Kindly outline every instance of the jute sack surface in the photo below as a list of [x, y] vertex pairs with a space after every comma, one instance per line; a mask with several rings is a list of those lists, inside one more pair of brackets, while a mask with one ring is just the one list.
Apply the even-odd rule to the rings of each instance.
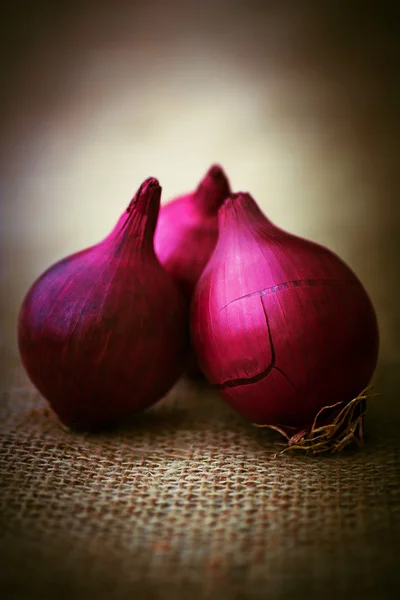
[[394, 367], [385, 374], [386, 389], [370, 403], [366, 424], [367, 438], [363, 448], [331, 456], [310, 457], [291, 453], [279, 455], [279, 435], [249, 426], [206, 387], [181, 380], [165, 400], [118, 431], [95, 436], [73, 434], [61, 426], [27, 380], [20, 366], [15, 366], [12, 384], [2, 393], [0, 419], [0, 598], [64, 598], [213, 599], [360, 598], [367, 599], [390, 598], [399, 584], [400, 495], [398, 429], [399, 418]]

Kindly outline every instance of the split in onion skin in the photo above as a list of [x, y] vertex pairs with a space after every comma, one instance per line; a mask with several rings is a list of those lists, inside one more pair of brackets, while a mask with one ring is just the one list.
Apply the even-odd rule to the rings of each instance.
[[338, 403], [344, 407], [361, 393], [372, 377], [377, 361], [379, 340], [376, 316], [370, 300], [360, 281], [347, 265], [333, 253], [324, 247], [281, 230], [266, 218], [250, 195], [246, 193], [230, 195], [219, 211], [219, 240], [214, 252], [198, 283], [192, 300], [191, 317], [191, 338], [200, 366], [207, 378], [219, 391], [223, 398], [243, 416], [254, 424], [274, 427], [293, 435], [310, 432], [315, 418], [321, 409], [335, 405], [336, 409], [323, 411], [325, 425], [337, 415]]
[[155, 178], [149, 178], [142, 184], [111, 234], [99, 244], [67, 257], [53, 265], [38, 278], [26, 295], [19, 315], [18, 336], [20, 354], [29, 377], [40, 392], [48, 401], [63, 423], [73, 428], [89, 430], [101, 429], [150, 406], [166, 394], [183, 371], [188, 344], [187, 307], [175, 283], [161, 266], [154, 252], [153, 239], [159, 211], [161, 188]]
[[190, 300], [196, 284], [214, 249], [218, 238], [218, 211], [223, 202], [231, 193], [228, 179], [220, 166], [215, 164], [208, 171], [194, 192], [177, 198], [161, 207], [155, 235], [155, 248], [156, 254], [166, 270], [176, 281], [185, 297]]

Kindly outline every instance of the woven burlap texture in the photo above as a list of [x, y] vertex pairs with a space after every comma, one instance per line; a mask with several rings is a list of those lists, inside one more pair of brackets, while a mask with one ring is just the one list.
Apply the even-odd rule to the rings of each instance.
[[3, 393], [1, 405], [0, 486], [0, 521], [1, 598], [136, 598], [141, 599], [204, 598], [236, 600], [258, 598], [390, 598], [397, 581], [400, 510], [399, 461], [396, 407], [371, 405], [367, 422], [367, 439], [363, 448], [328, 457], [308, 457], [290, 453], [276, 456], [280, 435], [249, 426], [204, 385], [182, 380], [163, 402], [117, 431], [94, 435], [73, 434], [61, 426], [27, 380], [20, 366], [16, 368], [12, 387]]

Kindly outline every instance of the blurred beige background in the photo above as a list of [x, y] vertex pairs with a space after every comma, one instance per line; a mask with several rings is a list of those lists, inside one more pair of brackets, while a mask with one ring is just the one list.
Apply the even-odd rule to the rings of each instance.
[[85, 0], [62, 6], [26, 1], [10, 3], [2, 20], [1, 201], [1, 348], [4, 366], [17, 354], [15, 335], [18, 308], [29, 285], [50, 264], [65, 255], [96, 242], [108, 232], [145, 176], [158, 176], [163, 187], [163, 201], [193, 188], [211, 163], [218, 160], [225, 167], [234, 189], [250, 191], [271, 219], [284, 228], [329, 246], [351, 265], [367, 288], [378, 312], [381, 332], [381, 360], [394, 365], [400, 360], [399, 329], [399, 151], [398, 23], [394, 3], [377, 3], [374, 10], [355, 2], [182, 1], [97, 2]]

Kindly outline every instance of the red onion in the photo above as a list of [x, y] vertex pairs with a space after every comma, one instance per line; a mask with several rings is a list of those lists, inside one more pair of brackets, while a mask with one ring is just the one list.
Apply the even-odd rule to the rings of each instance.
[[161, 207], [160, 213], [155, 236], [155, 251], [160, 261], [168, 272], [174, 277], [186, 298], [190, 299], [195, 286], [215, 247], [218, 237], [218, 210], [222, 203], [231, 193], [228, 181], [221, 167], [214, 164], [209, 170], [194, 192], [178, 198]]
[[354, 406], [365, 397], [358, 396], [369, 382], [376, 365], [378, 349], [378, 332], [375, 312], [365, 290], [353, 272], [334, 254], [326, 248], [281, 230], [267, 219], [249, 194], [240, 193], [229, 196], [219, 211], [219, 239], [215, 250], [197, 285], [193, 299], [191, 321], [192, 340], [201, 368], [209, 380], [238, 412], [253, 423], [277, 428], [295, 443], [304, 443], [307, 448], [322, 444], [323, 449], [334, 447], [327, 439], [336, 438], [337, 446], [350, 440], [356, 427], [361, 428], [360, 405]]
[[184, 302], [174, 282], [161, 266], [155, 255], [153, 241], [160, 203], [161, 189], [156, 179], [150, 178], [143, 183], [111, 234], [99, 244], [65, 258], [49, 268], [32, 286], [23, 303], [19, 319], [19, 346], [23, 363], [32, 381], [65, 424], [73, 427], [96, 428], [148, 407], [163, 396], [172, 386], [183, 369], [186, 350], [186, 314]]

